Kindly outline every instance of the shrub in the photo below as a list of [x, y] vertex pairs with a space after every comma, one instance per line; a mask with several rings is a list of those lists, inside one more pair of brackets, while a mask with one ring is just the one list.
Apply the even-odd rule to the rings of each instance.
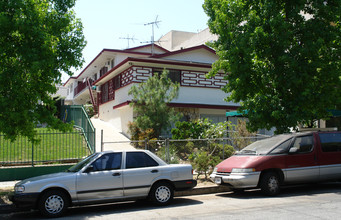
[[197, 180], [200, 174], [204, 174], [205, 176], [206, 181], [208, 176], [212, 171], [213, 169], [220, 161], [220, 159], [218, 156], [214, 156], [205, 151], [199, 150], [199, 151], [192, 153], [189, 157], [189, 159], [193, 167], [196, 171], [198, 173], [197, 178]]

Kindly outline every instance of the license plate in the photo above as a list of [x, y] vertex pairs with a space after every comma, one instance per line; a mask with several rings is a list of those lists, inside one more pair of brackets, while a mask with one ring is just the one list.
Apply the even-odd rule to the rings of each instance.
[[222, 181], [221, 178], [215, 178], [215, 183], [217, 184], [221, 184]]

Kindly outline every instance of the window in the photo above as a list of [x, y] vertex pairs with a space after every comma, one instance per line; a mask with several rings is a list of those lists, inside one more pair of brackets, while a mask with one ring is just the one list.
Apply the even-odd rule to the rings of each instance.
[[108, 71], [108, 67], [105, 66], [101, 68], [100, 71], [100, 77], [101, 77]]
[[[167, 70], [168, 72], [168, 76], [171, 80], [174, 83], [178, 82], [179, 84], [181, 81], [181, 71], [179, 70]], [[160, 75], [163, 71], [163, 69], [156, 68], [158, 69], [153, 69], [153, 73], [155, 74], [156, 73]]]
[[149, 167], [158, 166], [159, 165], [155, 160], [145, 153], [143, 152], [127, 152], [126, 161], [126, 167], [127, 169], [132, 168], [136, 168]]
[[105, 83], [105, 85], [104, 83], [102, 87], [101, 85], [101, 97], [102, 95], [101, 99], [101, 102], [104, 103], [108, 101], [108, 83]]
[[170, 70], [168, 75], [170, 79], [171, 79], [173, 83], [177, 83], [175, 82], [180, 83], [181, 81], [181, 71], [177, 70]]
[[111, 154], [106, 154], [97, 159], [96, 161], [92, 163], [93, 167], [94, 167], [94, 171], [114, 170], [121, 169], [122, 153], [109, 153]]
[[273, 150], [272, 150], [270, 154], [280, 154], [287, 153], [289, 148], [289, 146], [292, 140], [292, 138], [290, 138], [290, 139], [284, 142], [278, 146]]
[[114, 68], [115, 64], [115, 59], [113, 59], [110, 61], [110, 65], [111, 69]]
[[341, 151], [341, 133], [321, 133], [319, 134], [322, 150], [324, 152], [334, 152]]
[[297, 148], [296, 153], [307, 153], [312, 151], [313, 147], [313, 136], [311, 135], [307, 136], [305, 136], [297, 137], [294, 142], [291, 148]]
[[116, 90], [120, 88], [121, 86], [121, 75], [117, 75], [119, 76], [114, 77], [113, 81], [114, 85], [114, 89]]

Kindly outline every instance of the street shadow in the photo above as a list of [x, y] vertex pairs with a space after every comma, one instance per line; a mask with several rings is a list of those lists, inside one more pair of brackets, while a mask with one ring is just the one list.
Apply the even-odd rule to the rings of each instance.
[[[279, 195], [273, 196], [275, 198], [282, 198], [296, 196], [310, 196], [320, 194], [325, 194], [330, 193], [341, 194], [341, 182], [329, 182], [327, 183], [320, 183], [310, 184], [294, 185], [286, 186], [282, 187]], [[217, 196], [222, 197], [227, 197], [239, 199], [269, 198], [272, 196], [267, 196], [262, 193], [260, 189], [249, 189], [251, 190], [239, 191], [233, 192], [233, 191], [222, 193], [217, 194]]]
[[[91, 205], [75, 207], [71, 207], [64, 216], [58, 219], [89, 219], [102, 216], [116, 214], [128, 213], [142, 211], [140, 210], [149, 211], [156, 211], [160, 209], [166, 209], [170, 208], [188, 206], [202, 204], [202, 202], [186, 198], [175, 198], [170, 205], [164, 206], [155, 206], [150, 202], [146, 200], [126, 202], [122, 202], [105, 204], [95, 205]], [[0, 215], [0, 219], [9, 219], [13, 220], [26, 219], [41, 219], [39, 220], [47, 219], [42, 217], [38, 211], [28, 211], [22, 212], [13, 213], [6, 215]]]

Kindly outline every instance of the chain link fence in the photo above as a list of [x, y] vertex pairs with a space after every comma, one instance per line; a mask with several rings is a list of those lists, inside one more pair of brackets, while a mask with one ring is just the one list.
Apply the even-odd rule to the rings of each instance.
[[205, 139], [197, 139], [175, 140], [171, 139], [155, 140], [131, 141], [119, 142], [101, 142], [102, 150], [106, 149], [106, 144], [110, 144], [111, 149], [115, 150], [115, 148], [120, 149], [123, 144], [125, 145], [129, 144], [137, 149], [143, 149], [148, 150], [154, 153], [168, 163], [180, 163], [188, 160], [191, 154], [201, 151], [205, 151], [209, 154], [219, 157], [222, 161], [232, 155], [235, 151], [239, 151], [246, 146], [258, 140], [270, 137], [263, 135], [258, 135], [251, 137], [239, 137], [227, 138]]

